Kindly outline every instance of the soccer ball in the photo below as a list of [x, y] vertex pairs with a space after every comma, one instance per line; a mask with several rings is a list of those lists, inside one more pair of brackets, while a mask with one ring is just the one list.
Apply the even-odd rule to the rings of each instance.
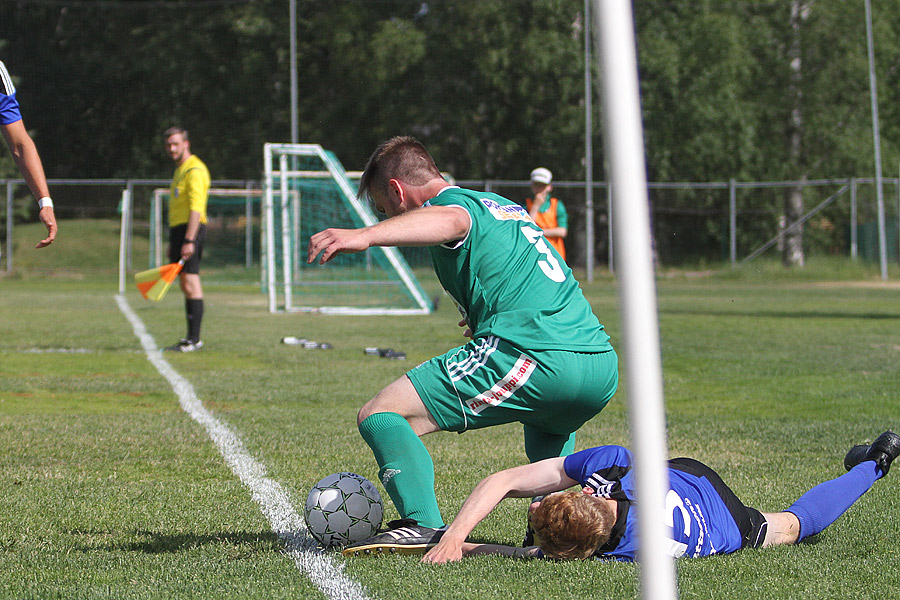
[[304, 514], [307, 527], [312, 536], [325, 547], [340, 546], [361, 541], [373, 536], [382, 522], [383, 506], [380, 494], [374, 485], [366, 478], [357, 474], [348, 472], [340, 472], [325, 477], [314, 486], [307, 497]]

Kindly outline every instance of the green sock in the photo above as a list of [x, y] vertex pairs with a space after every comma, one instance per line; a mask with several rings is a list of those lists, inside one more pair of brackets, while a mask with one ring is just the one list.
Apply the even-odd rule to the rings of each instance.
[[379, 467], [379, 477], [402, 518], [414, 519], [418, 524], [428, 527], [438, 528], [444, 525], [434, 493], [434, 468], [432, 459], [424, 445], [406, 420], [397, 413], [385, 412], [371, 415], [358, 425], [363, 438], [372, 450]]

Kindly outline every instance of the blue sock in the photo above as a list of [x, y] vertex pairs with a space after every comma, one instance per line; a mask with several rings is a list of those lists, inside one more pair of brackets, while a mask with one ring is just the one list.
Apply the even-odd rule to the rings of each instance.
[[379, 477], [402, 518], [414, 519], [418, 524], [428, 527], [439, 528], [444, 525], [437, 503], [434, 490], [434, 468], [432, 459], [426, 448], [407, 421], [396, 412], [373, 413], [359, 424], [359, 430], [363, 438], [372, 450], [379, 467]]
[[798, 499], [787, 511], [797, 516], [800, 522], [800, 534], [798, 540], [807, 538], [820, 532], [832, 523], [865, 493], [882, 474], [874, 461], [863, 461], [854, 467], [847, 473], [837, 478], [815, 486]]

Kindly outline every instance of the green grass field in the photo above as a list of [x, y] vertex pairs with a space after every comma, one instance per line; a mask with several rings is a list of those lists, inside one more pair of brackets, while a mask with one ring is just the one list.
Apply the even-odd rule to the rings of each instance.
[[[116, 277], [94, 269], [81, 276], [69, 265], [0, 280], [0, 598], [323, 598], [288, 556], [251, 494], [225, 463], [205, 431], [181, 409], [173, 389], [148, 360], [115, 299]], [[784, 509], [813, 484], [842, 474], [846, 449], [900, 423], [900, 344], [897, 340], [900, 287], [880, 284], [872, 268], [826, 260], [790, 275], [771, 265], [693, 277], [667, 273], [658, 283], [670, 455], [690, 455], [714, 467], [746, 503], [768, 511]], [[298, 513], [313, 482], [334, 471], [351, 470], [377, 481], [377, 466], [354, 426], [357, 409], [383, 386], [414, 365], [461, 342], [453, 303], [443, 302], [436, 315], [418, 317], [351, 317], [269, 314], [261, 292], [209, 285], [208, 290], [203, 352], [166, 357], [210, 411], [240, 437], [246, 449], [287, 492]], [[900, 472], [891, 472], [827, 531], [799, 545], [677, 562], [679, 597], [712, 599], [896, 597], [900, 584], [898, 537], [900, 533]], [[565, 563], [480, 557], [445, 566], [423, 566], [413, 557], [347, 559], [331, 556], [373, 598], [631, 598], [637, 595], [636, 567], [627, 564]], [[438, 500], [450, 519], [472, 487], [488, 473], [524, 462], [520, 427], [512, 425], [458, 435], [443, 432], [424, 438], [436, 464]], [[150, 304], [129, 290], [126, 300], [161, 347], [183, 335], [183, 302], [176, 288], [161, 304]], [[580, 430], [578, 448], [605, 443], [630, 444], [624, 384], [606, 410]], [[480, 540], [519, 544], [524, 530], [525, 500], [507, 502], [474, 532]], [[584, 291], [622, 351], [616, 282], [602, 275]], [[278, 343], [286, 334], [332, 343], [333, 350], [307, 350]], [[405, 350], [407, 361], [392, 361], [364, 355], [367, 345]], [[67, 262], [63, 244], [29, 260], [51, 265], [54, 250]], [[387, 500], [387, 519], [397, 515]]]

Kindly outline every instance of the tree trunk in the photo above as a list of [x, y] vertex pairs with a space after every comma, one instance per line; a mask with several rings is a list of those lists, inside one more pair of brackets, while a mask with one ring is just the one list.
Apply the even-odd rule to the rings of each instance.
[[[791, 71], [789, 93], [792, 103], [789, 131], [789, 145], [791, 165], [800, 176], [800, 181], [805, 181], [807, 177], [802, 153], [803, 145], [802, 77], [802, 66], [800, 40], [801, 23], [809, 16], [810, 4], [801, 0], [791, 0], [791, 29], [792, 37], [788, 52]], [[796, 186], [788, 190], [785, 199], [784, 212], [787, 228], [785, 232], [782, 259], [784, 267], [794, 267], [803, 266], [805, 261], [803, 249], [803, 226], [791, 227], [803, 216], [803, 186]]]

